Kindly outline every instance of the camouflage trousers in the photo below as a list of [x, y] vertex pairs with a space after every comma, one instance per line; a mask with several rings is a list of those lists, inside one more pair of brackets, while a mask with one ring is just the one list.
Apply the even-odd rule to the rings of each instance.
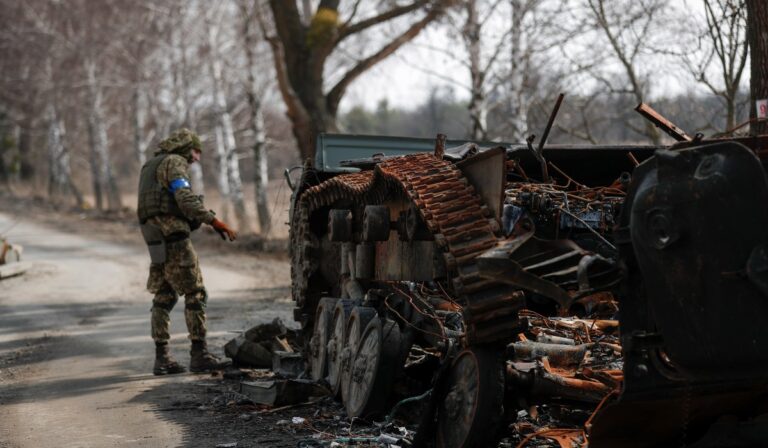
[[197, 256], [189, 238], [183, 240], [167, 244], [166, 263], [150, 265], [150, 271], [146, 289], [155, 294], [151, 311], [151, 336], [157, 342], [167, 342], [170, 338], [169, 330], [170, 324], [170, 312], [178, 301], [179, 294], [185, 297], [185, 318], [190, 340], [199, 341], [205, 340], [206, 334], [206, 320], [205, 309], [207, 301], [207, 293], [204, 286]]

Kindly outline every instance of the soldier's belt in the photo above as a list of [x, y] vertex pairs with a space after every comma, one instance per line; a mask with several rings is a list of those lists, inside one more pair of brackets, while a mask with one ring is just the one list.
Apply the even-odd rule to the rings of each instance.
[[165, 237], [164, 241], [167, 243], [174, 243], [178, 242], [183, 241], [189, 238], [189, 234], [184, 232], [177, 232]]

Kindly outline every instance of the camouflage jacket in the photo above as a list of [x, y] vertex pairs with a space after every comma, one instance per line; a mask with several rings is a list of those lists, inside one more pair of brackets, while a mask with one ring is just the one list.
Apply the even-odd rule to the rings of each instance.
[[[181, 188], [175, 188], [173, 194], [178, 207], [187, 219], [171, 215], [160, 215], [149, 219], [150, 223], [159, 227], [165, 236], [178, 232], [191, 233], [190, 220], [210, 225], [215, 216], [213, 212], [205, 208], [201, 198], [193, 193], [189, 186]], [[156, 173], [158, 182], [166, 189], [171, 191], [171, 183], [179, 179], [184, 179], [188, 185], [189, 175], [189, 164], [183, 156], [176, 154], [169, 154], [159, 165]]]

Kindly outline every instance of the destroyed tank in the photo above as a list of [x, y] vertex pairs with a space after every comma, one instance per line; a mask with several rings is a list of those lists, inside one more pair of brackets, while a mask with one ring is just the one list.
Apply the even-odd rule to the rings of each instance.
[[320, 135], [315, 160], [304, 165], [297, 177], [285, 172], [293, 192], [290, 215], [291, 276], [295, 319], [302, 325], [310, 377], [327, 384], [343, 403], [349, 417], [392, 418], [404, 402], [420, 401], [416, 446], [461, 447], [493, 446], [501, 436], [521, 447], [537, 439], [537, 446], [643, 447], [676, 445], [717, 446], [720, 440], [743, 441], [742, 446], [760, 446], [768, 437], [759, 420], [766, 402], [768, 334], [761, 325], [768, 313], [768, 255], [766, 244], [768, 184], [761, 158], [768, 149], [768, 137], [714, 139], [690, 138], [667, 122], [657, 124], [681, 142], [672, 146], [544, 146], [547, 130], [540, 144], [507, 144], [370, 136]]

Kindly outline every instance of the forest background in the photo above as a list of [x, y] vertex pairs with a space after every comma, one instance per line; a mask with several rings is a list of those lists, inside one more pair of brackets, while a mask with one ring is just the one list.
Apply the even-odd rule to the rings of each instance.
[[[768, 97], [768, 0], [130, 0], [0, 0], [0, 193], [14, 197], [33, 197], [67, 208], [125, 215], [133, 208], [139, 167], [153, 154], [157, 142], [182, 125], [196, 130], [204, 140], [204, 161], [192, 171], [192, 185], [242, 232], [257, 232], [263, 237], [284, 237], [288, 195], [282, 171], [312, 157], [316, 134], [326, 132], [431, 137], [444, 132], [449, 138], [522, 143], [529, 134], [540, 133], [558, 93], [567, 95], [549, 142], [575, 144], [664, 144], [670, 141], [632, 110], [640, 102], [648, 103], [691, 134], [719, 135], [756, 116], [756, 100]], [[754, 121], [737, 132], [766, 132], [765, 123]]]

